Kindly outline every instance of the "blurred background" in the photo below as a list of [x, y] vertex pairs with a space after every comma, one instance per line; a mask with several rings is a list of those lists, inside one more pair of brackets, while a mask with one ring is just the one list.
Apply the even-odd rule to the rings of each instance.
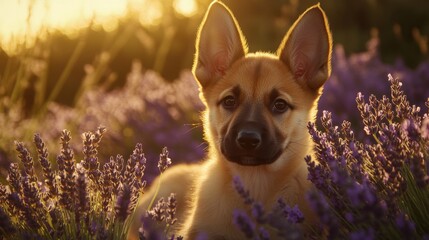
[[[82, 147], [79, 135], [86, 131], [95, 131], [98, 126], [105, 126], [108, 130], [100, 146], [99, 157], [102, 162], [117, 154], [129, 155], [137, 142], [142, 142], [148, 161], [147, 178], [157, 174], [155, 167], [162, 147], [167, 145], [173, 162], [197, 161], [203, 158], [207, 146], [202, 139], [202, 129], [198, 114], [204, 108], [198, 98], [197, 88], [190, 70], [193, 60], [196, 31], [211, 0], [81, 0], [69, 1], [47, 0], [0, 0], [0, 171], [3, 180], [10, 162], [17, 159], [13, 140], [25, 141], [32, 151], [32, 135], [38, 131], [47, 143], [53, 162], [59, 151], [59, 136], [62, 129], [66, 128], [74, 133], [74, 146], [78, 157]], [[350, 121], [357, 130], [361, 126], [355, 103], [356, 92], [362, 92], [367, 98], [371, 93], [378, 96], [390, 94], [387, 74], [391, 73], [402, 80], [410, 101], [428, 112], [424, 105], [429, 95], [429, 42], [429, 0], [363, 0], [359, 1], [320, 1], [328, 17], [334, 39], [333, 72], [325, 88], [325, 93], [320, 101], [319, 108], [333, 113], [335, 123], [339, 124], [344, 120]], [[251, 52], [259, 50], [274, 52], [290, 26], [304, 10], [319, 2], [310, 0], [224, 0], [235, 15], [248, 41]]]

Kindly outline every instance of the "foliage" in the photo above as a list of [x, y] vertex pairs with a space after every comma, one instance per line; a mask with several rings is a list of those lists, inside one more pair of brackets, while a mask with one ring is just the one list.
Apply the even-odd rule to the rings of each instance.
[[[172, 83], [168, 83], [156, 73], [151, 71], [142, 72], [140, 62], [135, 62], [123, 88], [108, 92], [104, 88], [86, 92], [76, 107], [71, 108], [55, 104], [50, 105], [49, 113], [44, 122], [52, 127], [49, 131], [49, 136], [56, 137], [60, 129], [67, 128], [83, 131], [94, 128], [99, 125], [109, 126], [110, 134], [106, 135], [105, 143], [108, 147], [103, 148], [101, 152], [102, 159], [106, 159], [111, 155], [118, 153], [125, 154], [135, 142], [143, 142], [148, 158], [155, 158], [161, 150], [161, 146], [168, 146], [171, 150], [170, 155], [178, 161], [185, 162], [197, 161], [203, 157], [204, 151], [204, 144], [202, 144], [202, 130], [199, 126], [199, 112], [204, 108], [198, 97], [198, 88], [195, 80], [190, 72], [184, 72], [178, 80]], [[158, 174], [151, 171], [157, 167], [150, 162], [148, 168], [147, 177], [151, 178]], [[76, 119], [81, 119], [77, 123]]]
[[[266, 210], [261, 203], [254, 200], [251, 196], [252, 193], [245, 189], [239, 177], [234, 177], [233, 182], [235, 189], [246, 205], [248, 209], [234, 209], [232, 218], [235, 225], [244, 235], [248, 239], [260, 240], [277, 239], [303, 239], [304, 235], [300, 228], [304, 220], [304, 216], [297, 206], [291, 207], [280, 198], [275, 206], [270, 210]], [[270, 236], [270, 232], [277, 234], [274, 236]], [[250, 216], [246, 210], [249, 210]]]
[[134, 209], [145, 185], [143, 178], [146, 161], [141, 144], [137, 144], [127, 161], [120, 155], [111, 158], [109, 162], [100, 165], [97, 154], [100, 141], [104, 133], [105, 128], [99, 128], [95, 133], [87, 132], [83, 134], [83, 158], [79, 162], [70, 145], [71, 136], [69, 131], [63, 130], [61, 137], [61, 151], [56, 158], [57, 168], [50, 164], [48, 152], [44, 143], [38, 133], [34, 137], [39, 162], [42, 167], [43, 177], [38, 177], [34, 168], [35, 163], [28, 150], [22, 142], [16, 142], [16, 146], [22, 166], [20, 171], [18, 163], [11, 163], [6, 185], [0, 185], [0, 223], [0, 237], [7, 239], [125, 239]]
[[[134, 142], [142, 142], [147, 150], [146, 155], [150, 158], [155, 158], [163, 145], [172, 149], [171, 156], [179, 161], [197, 161], [203, 157], [205, 146], [202, 142], [202, 130], [199, 126], [199, 113], [204, 107], [198, 97], [198, 88], [195, 80], [189, 71], [183, 73], [177, 81], [169, 84], [156, 73], [151, 71], [143, 71], [140, 62], [134, 62], [126, 83], [122, 88], [110, 91], [102, 87], [97, 89], [86, 91], [79, 100], [74, 108], [52, 102], [48, 104], [46, 113], [41, 118], [25, 118], [19, 107], [12, 108], [3, 114], [0, 113], [0, 122], [3, 126], [2, 135], [0, 143], [0, 162], [5, 170], [13, 159], [13, 153], [9, 147], [10, 143], [15, 139], [28, 139], [27, 134], [31, 131], [39, 131], [44, 137], [49, 148], [54, 147], [62, 129], [72, 129], [73, 131], [84, 132], [95, 128], [99, 125], [109, 126], [109, 132], [105, 136], [104, 146], [99, 153], [101, 162], [108, 161], [109, 157], [118, 153], [125, 154], [132, 150]], [[148, 165], [149, 171], [146, 176], [149, 180], [158, 173], [151, 171], [157, 167], [151, 161]], [[80, 151], [75, 140], [74, 151]], [[92, 77], [88, 73], [88, 78]], [[4, 151], [3, 157], [1, 151]]]
[[234, 13], [250, 43], [251, 51], [258, 50], [271, 51], [275, 50], [285, 33], [301, 13], [309, 7], [319, 2], [326, 13], [329, 21], [335, 43], [343, 46], [347, 54], [363, 51], [368, 38], [375, 32], [382, 43], [380, 51], [382, 60], [391, 64], [399, 58], [403, 59], [406, 66], [415, 67], [421, 62], [427, 60], [429, 55], [427, 38], [429, 34], [429, 18], [426, 10], [429, 6], [429, 2], [425, 0], [413, 0], [409, 1], [397, 0], [387, 2], [380, 0], [347, 2], [343, 1], [286, 0], [273, 0], [268, 4], [263, 1], [248, 1], [224, 0]]
[[[163, 240], [167, 239], [174, 240], [181, 240], [184, 238], [180, 236], [175, 236], [175, 234], [170, 232], [170, 228], [175, 224], [177, 220], [176, 215], [176, 205], [177, 207], [176, 194], [172, 192], [169, 197], [165, 200], [161, 197], [158, 201], [155, 206], [148, 210], [141, 220], [142, 223], [139, 229], [139, 239], [142, 240], [156, 240], [154, 239]], [[160, 158], [160, 162], [162, 161]]]
[[[309, 178], [314, 184], [317, 190], [311, 193], [308, 197], [324, 228], [326, 228], [330, 239], [382, 239], [427, 238], [429, 233], [429, 185], [429, 157], [429, 116], [427, 111], [422, 117], [420, 108], [410, 103], [403, 91], [401, 82], [389, 75], [391, 92], [390, 97], [384, 96], [380, 98], [371, 95], [367, 101], [360, 92], [356, 99], [357, 107], [361, 115], [364, 126], [363, 130], [367, 137], [359, 141], [349, 121], [344, 121], [339, 128], [332, 123], [331, 113], [324, 111], [321, 119], [323, 130], [318, 130], [314, 123], [310, 123], [308, 127], [316, 147], [315, 159], [310, 156], [306, 158], [309, 170]], [[425, 105], [429, 107], [429, 99]]]
[[[360, 120], [360, 113], [356, 111], [355, 102], [355, 98], [358, 91], [363, 92], [369, 92], [380, 98], [384, 95], [389, 95], [389, 89], [383, 80], [390, 72], [394, 76], [401, 79], [404, 84], [403, 89], [409, 100], [421, 108], [425, 106], [425, 101], [429, 94], [428, 81], [429, 83], [429, 61], [422, 61], [416, 69], [411, 69], [405, 66], [403, 62], [399, 59], [392, 65], [384, 63], [381, 58], [379, 52], [379, 38], [373, 37], [367, 44], [367, 51], [357, 53], [347, 56], [344, 49], [340, 44], [336, 46], [332, 55], [332, 72], [331, 76], [325, 84], [323, 93], [319, 101], [319, 110], [329, 110], [332, 114], [332, 120], [335, 125], [340, 125], [343, 118], [350, 121], [354, 129], [360, 129], [364, 127]], [[322, 115], [323, 111], [319, 111], [319, 119]], [[359, 135], [364, 132], [355, 132]]]

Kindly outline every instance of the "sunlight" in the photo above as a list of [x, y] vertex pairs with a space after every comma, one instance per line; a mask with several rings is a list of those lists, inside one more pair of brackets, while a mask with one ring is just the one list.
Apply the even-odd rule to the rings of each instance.
[[197, 6], [195, 0], [175, 0], [173, 4], [174, 9], [180, 14], [185, 15], [183, 16], [190, 17], [197, 13]]
[[139, 20], [142, 25], [158, 25], [160, 22], [162, 18], [163, 14], [163, 6], [161, 2], [160, 1], [148, 0], [145, 0], [141, 1], [135, 1], [137, 2], [141, 2], [138, 4], [138, 8], [134, 8], [134, 11], [137, 11], [139, 14]]
[[[85, 0], [64, 1], [50, 0], [30, 0], [8, 1], [0, 1], [0, 46], [8, 53], [13, 53], [19, 50], [23, 45], [30, 45], [34, 42], [36, 38], [44, 38], [47, 33], [57, 30], [71, 36], [75, 35], [82, 29], [89, 26], [99, 26], [106, 31], [112, 31], [116, 29], [120, 19], [133, 13], [138, 19], [142, 25], [149, 26], [156, 26], [161, 22], [164, 12], [167, 3], [157, 0], [93, 0], [89, 1]], [[195, 0], [172, 0], [173, 8], [177, 13], [186, 17], [190, 17], [196, 14], [198, 9]]]
[[112, 30], [116, 27], [116, 19], [126, 14], [126, 8], [127, 6], [126, 1], [119, 0], [113, 1], [93, 0], [89, 1], [82, 0], [66, 2], [68, 1], [53, 1], [49, 1], [51, 7], [49, 10], [50, 19], [48, 19], [48, 23], [54, 27], [62, 31], [70, 29], [77, 30], [81, 28], [86, 27], [92, 22], [93, 24], [100, 25], [107, 31]]
[[121, 0], [110, 1], [96, 0], [89, 1], [81, 0], [70, 1], [40, 0], [23, 0], [19, 1], [0, 1], [0, 43], [3, 49], [10, 54], [16, 51], [24, 44], [31, 45], [35, 38], [44, 38], [47, 32], [58, 30], [66, 34], [71, 35], [92, 24], [100, 26], [107, 31], [115, 30], [117, 23], [117, 19], [126, 15], [127, 5], [127, 1]]

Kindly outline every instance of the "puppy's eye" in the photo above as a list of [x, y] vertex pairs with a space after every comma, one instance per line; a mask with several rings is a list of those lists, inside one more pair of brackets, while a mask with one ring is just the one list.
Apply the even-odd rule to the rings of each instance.
[[236, 99], [235, 97], [230, 95], [231, 96], [226, 96], [222, 101], [222, 106], [226, 109], [231, 110], [235, 108], [236, 106]]
[[285, 112], [289, 109], [289, 105], [288, 104], [285, 100], [281, 99], [276, 99], [273, 104], [272, 107], [272, 112], [278, 114], [284, 113]]

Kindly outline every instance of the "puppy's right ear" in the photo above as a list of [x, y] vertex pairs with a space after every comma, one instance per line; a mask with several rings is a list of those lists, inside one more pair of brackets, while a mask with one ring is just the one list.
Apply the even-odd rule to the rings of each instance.
[[230, 66], [238, 59], [244, 57], [247, 51], [245, 40], [237, 23], [230, 10], [221, 2], [215, 1], [210, 6], [199, 29], [196, 42], [196, 54], [193, 67], [193, 73], [203, 89], [205, 88], [222, 77]]
[[306, 10], [293, 25], [283, 40], [278, 50], [279, 57], [291, 70], [298, 82], [314, 90], [319, 90], [330, 75], [331, 67], [332, 40], [326, 16], [319, 4]]

